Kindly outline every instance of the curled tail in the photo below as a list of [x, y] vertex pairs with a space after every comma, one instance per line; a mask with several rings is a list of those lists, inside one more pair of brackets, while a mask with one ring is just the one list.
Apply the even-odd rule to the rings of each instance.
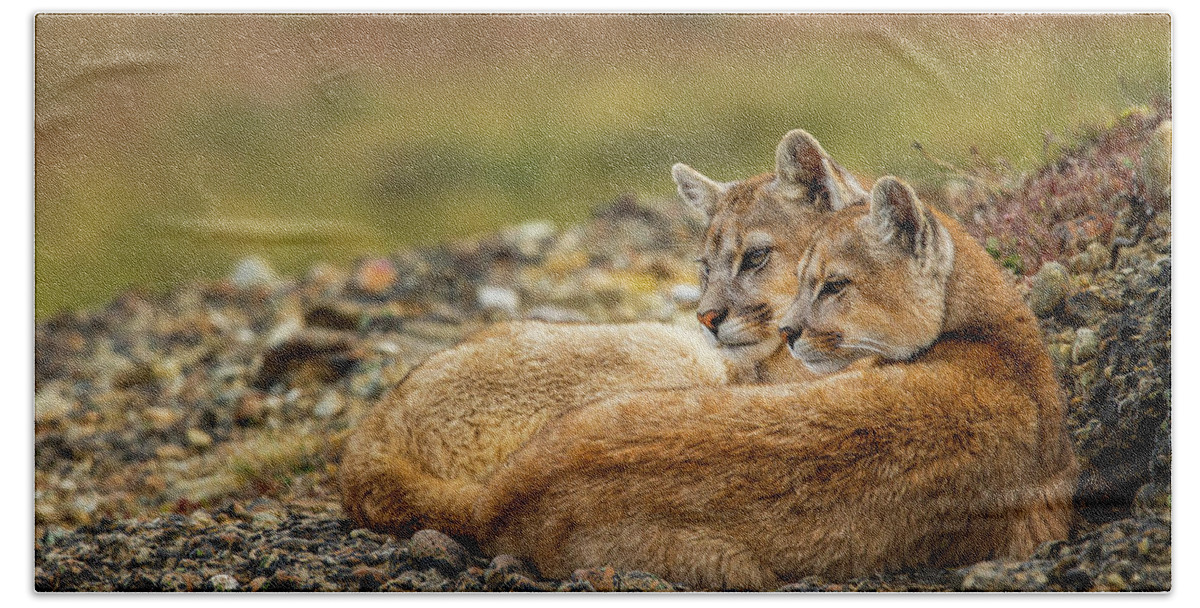
[[344, 452], [341, 473], [342, 505], [347, 515], [359, 526], [406, 537], [419, 529], [431, 528], [453, 536], [470, 535], [472, 507], [483, 486], [472, 478], [445, 479], [430, 473], [414, 460], [403, 455], [383, 453], [368, 441], [360, 442], [351, 441]]

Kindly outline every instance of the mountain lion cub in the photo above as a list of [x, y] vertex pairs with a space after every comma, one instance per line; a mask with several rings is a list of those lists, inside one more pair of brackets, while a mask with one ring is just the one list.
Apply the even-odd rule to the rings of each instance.
[[637, 390], [719, 385], [734, 381], [802, 380], [813, 376], [789, 356], [777, 331], [779, 319], [796, 292], [795, 265], [817, 227], [835, 210], [865, 200], [866, 194], [851, 175], [832, 161], [811, 134], [796, 129], [783, 137], [776, 151], [776, 172], [733, 183], [717, 183], [681, 163], [672, 169], [682, 199], [708, 216], [709, 224], [701, 257], [702, 287], [699, 318], [714, 350], [694, 331], [653, 323], [622, 325], [559, 325], [536, 322], [501, 323], [422, 363], [378, 403], [347, 442], [341, 464], [344, 509], [360, 525], [401, 533], [429, 526], [453, 534], [471, 534], [470, 513], [482, 480], [551, 418], [590, 401]]
[[[989, 558], [1028, 556], [1040, 542], [1067, 537], [1077, 464], [1064, 425], [1064, 408], [1036, 320], [989, 256], [956, 222], [923, 205], [907, 185], [888, 176], [875, 184], [869, 208], [849, 207], [828, 217], [799, 259], [797, 297], [780, 324], [792, 352], [815, 372], [832, 374], [807, 383], [703, 388], [622, 395], [572, 410], [546, 425], [489, 478], [477, 506], [478, 536], [486, 550], [529, 558], [548, 577], [566, 577], [576, 568], [611, 565], [619, 569], [644, 570], [702, 589], [769, 589], [810, 574], [842, 579], [901, 568], [962, 564]], [[866, 358], [874, 363], [846, 369], [848, 363]]]

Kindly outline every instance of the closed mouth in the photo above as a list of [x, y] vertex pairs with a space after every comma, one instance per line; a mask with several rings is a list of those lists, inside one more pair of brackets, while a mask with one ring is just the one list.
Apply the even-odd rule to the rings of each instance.
[[739, 348], [757, 345], [762, 343], [762, 340], [744, 340], [746, 341], [734, 342], [724, 342], [718, 341], [718, 345], [722, 348]]

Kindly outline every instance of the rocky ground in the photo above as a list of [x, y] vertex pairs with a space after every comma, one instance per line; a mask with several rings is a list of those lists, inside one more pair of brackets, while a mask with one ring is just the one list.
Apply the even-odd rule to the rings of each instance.
[[[353, 528], [337, 505], [337, 454], [348, 433], [377, 397], [423, 358], [499, 318], [619, 322], [648, 319], [692, 325], [697, 294], [692, 259], [702, 226], [672, 202], [647, 205], [624, 197], [581, 225], [560, 230], [546, 223], [528, 223], [490, 236], [360, 261], [350, 269], [316, 266], [303, 277], [279, 277], [262, 261], [247, 257], [224, 280], [186, 285], [164, 295], [127, 292], [102, 309], [64, 313], [37, 325], [35, 339], [35, 586], [36, 590], [241, 591], [321, 590], [671, 591], [683, 588], [648, 573], [594, 569], [577, 571], [568, 581], [547, 580], [512, 556], [490, 556], [431, 530], [401, 539]], [[958, 174], [949, 186], [921, 195], [959, 217], [1026, 291], [1040, 319], [1070, 405], [1070, 424], [1084, 470], [1076, 498], [1082, 520], [1070, 538], [1045, 544], [1028, 560], [984, 562], [957, 569], [913, 572], [840, 581], [805, 578], [782, 587], [786, 591], [1003, 590], [1169, 590], [1171, 583], [1171, 250], [1169, 170], [1170, 132], [1159, 127], [1170, 107], [1135, 108], [1110, 124], [1084, 131], [1037, 172], [1022, 174], [986, 162]]]

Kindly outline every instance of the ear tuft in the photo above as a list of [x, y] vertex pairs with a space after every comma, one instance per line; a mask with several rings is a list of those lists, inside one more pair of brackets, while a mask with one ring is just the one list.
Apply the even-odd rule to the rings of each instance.
[[714, 215], [717, 203], [724, 192], [725, 187], [700, 173], [686, 164], [678, 163], [672, 166], [672, 174], [677, 187], [680, 198], [690, 206], [702, 212], [710, 219]]

